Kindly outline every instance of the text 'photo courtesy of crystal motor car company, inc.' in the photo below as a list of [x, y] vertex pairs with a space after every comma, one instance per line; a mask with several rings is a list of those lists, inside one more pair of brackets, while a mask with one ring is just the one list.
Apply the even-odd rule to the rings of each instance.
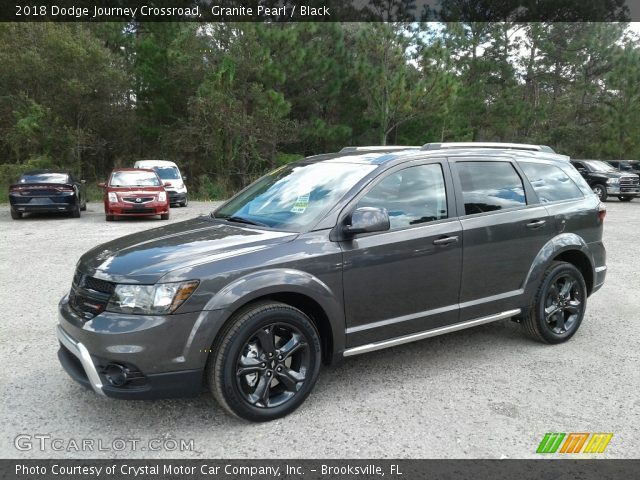
[[283, 417], [301, 405], [312, 390], [322, 364], [336, 363], [347, 357], [509, 318], [519, 322], [528, 336], [548, 344], [562, 344], [576, 334], [585, 315], [588, 298], [604, 284], [607, 267], [602, 238], [606, 207], [567, 157], [545, 146], [497, 143], [443, 143], [412, 147], [347, 147], [339, 152], [313, 156], [278, 168], [248, 186], [208, 215], [143, 231], [96, 246], [79, 258], [70, 291], [59, 303], [59, 361], [72, 378], [102, 396], [131, 399], [196, 395], [206, 387], [228, 413], [255, 422]]

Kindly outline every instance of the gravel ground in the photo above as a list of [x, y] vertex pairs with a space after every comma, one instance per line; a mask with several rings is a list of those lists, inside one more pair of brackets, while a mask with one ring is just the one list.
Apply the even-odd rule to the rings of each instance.
[[[86, 457], [91, 458], [153, 457], [202, 458], [326, 458], [532, 458], [545, 432], [614, 432], [604, 457], [635, 458], [640, 440], [640, 384], [639, 323], [640, 261], [637, 236], [640, 219], [640, 201], [623, 204], [614, 199], [609, 203], [605, 231], [609, 270], [606, 285], [590, 299], [585, 319], [578, 334], [567, 344], [552, 347], [536, 343], [524, 337], [517, 324], [505, 321], [348, 359], [339, 366], [324, 369], [312, 395], [298, 411], [286, 418], [266, 424], [250, 424], [228, 417], [207, 394], [185, 400], [133, 401], [104, 400], [74, 383], [57, 363], [57, 301], [68, 291], [77, 258], [87, 249], [115, 237], [160, 225], [160, 220], [130, 220], [105, 223], [101, 205], [92, 203], [80, 220], [41, 216], [12, 221], [6, 204], [0, 210], [0, 309], [2, 316], [0, 323], [0, 392], [0, 458]], [[172, 209], [171, 223], [213, 210], [213, 203], [192, 202], [188, 208]], [[79, 452], [73, 443], [92, 438], [105, 451]], [[32, 449], [18, 452], [13, 441], [20, 434], [31, 435]], [[190, 451], [178, 451], [172, 440], [193, 440]], [[46, 451], [42, 451], [34, 435], [45, 435]], [[147, 447], [164, 446], [165, 451], [152, 451]]]

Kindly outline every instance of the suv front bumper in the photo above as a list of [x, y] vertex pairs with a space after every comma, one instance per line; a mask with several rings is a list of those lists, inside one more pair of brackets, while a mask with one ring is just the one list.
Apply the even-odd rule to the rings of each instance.
[[607, 195], [616, 195], [634, 197], [640, 197], [640, 186], [633, 186], [607, 185]]
[[[204, 369], [210, 348], [210, 342], [221, 311], [210, 311], [203, 320], [198, 313], [168, 315], [167, 316], [121, 315], [105, 312], [86, 322], [71, 309], [68, 302], [68, 297], [64, 297], [59, 304], [59, 324], [57, 328], [57, 335], [60, 345], [58, 357], [63, 368], [78, 383], [102, 396], [126, 399], [144, 399], [195, 396], [202, 391], [204, 384]], [[127, 379], [124, 384], [113, 383], [113, 376], [108, 375], [108, 368], [115, 365], [126, 371]]]

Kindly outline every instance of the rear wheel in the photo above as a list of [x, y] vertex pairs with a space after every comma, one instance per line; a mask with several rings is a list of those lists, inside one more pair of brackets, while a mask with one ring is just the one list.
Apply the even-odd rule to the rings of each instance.
[[594, 184], [592, 187], [592, 191], [597, 195], [601, 202], [602, 201], [606, 201], [607, 197], [606, 185], [602, 184]]
[[584, 279], [580, 271], [574, 266], [566, 262], [553, 262], [546, 271], [533, 303], [524, 317], [522, 323], [528, 335], [535, 339], [546, 343], [555, 344], [567, 341], [576, 333], [583, 319], [586, 307], [587, 291]]
[[161, 214], [161, 220], [168, 220], [170, 218], [170, 214], [168, 213], [164, 214]]
[[229, 324], [221, 333], [213, 348], [207, 364], [207, 376], [209, 387], [218, 403], [231, 414], [252, 421], [269, 421], [289, 414], [302, 404], [311, 391], [317, 379], [321, 361], [321, 348], [319, 335], [312, 321], [301, 311], [288, 305], [275, 302], [253, 304], [237, 312]]
[[71, 217], [74, 218], [79, 218], [81, 215], [81, 208], [79, 200], [73, 207], [70, 213]]
[[633, 198], [634, 197], [628, 196], [618, 196], [618, 199], [622, 202], [630, 202]]
[[12, 209], [10, 209], [11, 218], [15, 220], [21, 219], [23, 214]]

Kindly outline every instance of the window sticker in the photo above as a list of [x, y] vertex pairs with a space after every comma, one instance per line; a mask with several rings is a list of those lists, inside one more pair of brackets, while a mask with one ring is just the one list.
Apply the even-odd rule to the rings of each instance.
[[309, 204], [309, 199], [310, 195], [311, 194], [307, 193], [305, 194], [297, 197], [297, 198], [291, 210], [292, 213], [298, 213], [300, 214], [305, 212]]

